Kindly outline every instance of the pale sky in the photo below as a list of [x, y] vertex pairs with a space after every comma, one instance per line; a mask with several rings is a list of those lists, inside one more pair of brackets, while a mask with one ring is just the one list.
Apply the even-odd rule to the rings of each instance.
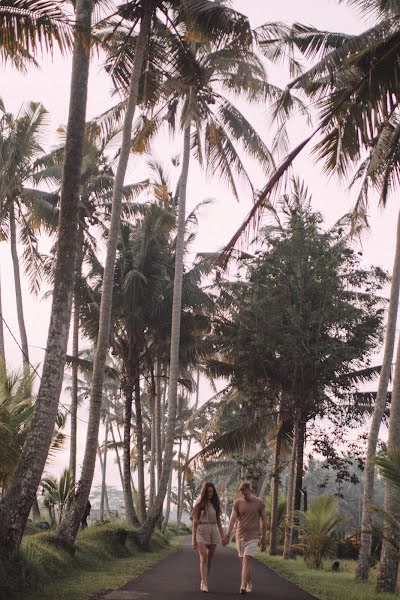
[[[46, 59], [41, 62], [41, 70], [31, 70], [25, 76], [7, 68], [0, 72], [0, 94], [9, 112], [17, 113], [23, 103], [32, 100], [42, 102], [49, 112], [48, 138], [43, 145], [49, 150], [56, 141], [56, 128], [67, 121], [71, 63], [58, 57], [53, 63]], [[217, 250], [227, 242], [249, 209], [251, 201], [249, 190], [244, 185], [240, 187], [240, 204], [234, 200], [230, 191], [218, 180], [203, 175], [197, 165], [192, 161], [188, 187], [189, 207], [208, 197], [215, 198], [215, 203], [203, 210], [195, 250]], [[300, 22], [324, 29], [357, 32], [367, 27], [354, 11], [335, 0], [281, 0], [234, 0], [233, 6], [250, 17], [253, 27], [268, 21]], [[321, 168], [306, 154], [295, 162], [296, 173], [304, 179], [312, 193], [314, 206], [324, 214], [329, 226], [349, 210], [354, 200], [354, 192], [348, 191], [345, 185], [324, 176]], [[366, 265], [375, 264], [391, 271], [393, 259], [397, 213], [397, 200], [394, 196], [384, 211], [372, 203], [370, 214], [371, 229], [362, 239], [363, 259]], [[27, 328], [32, 362], [37, 366], [42, 361], [48, 326], [50, 303], [30, 296], [24, 284], [24, 300]], [[89, 119], [103, 112], [115, 102], [110, 95], [110, 81], [100, 68], [100, 64], [95, 61], [91, 68], [87, 115]], [[4, 317], [18, 337], [12, 274], [8, 247], [2, 241], [0, 251]], [[267, 145], [271, 142], [267, 107], [258, 106], [245, 109], [246, 115], [257, 128]], [[13, 367], [18, 367], [20, 360], [19, 350], [6, 331], [6, 361]], [[288, 82], [288, 75], [282, 65], [269, 69], [269, 79], [280, 86]], [[164, 137], [154, 142], [153, 153], [160, 159], [170, 155], [170, 141]], [[306, 135], [307, 127], [303, 120], [294, 119], [291, 128], [294, 142]], [[142, 164], [132, 163], [126, 181], [140, 180], [147, 177]], [[68, 465], [67, 448], [56, 457], [50, 470], [57, 471]], [[267, 178], [251, 164], [249, 169], [256, 187], [262, 187]], [[80, 422], [78, 460], [82, 460], [85, 435], [84, 424]], [[119, 479], [115, 468], [110, 468], [109, 482], [119, 487]], [[86, 409], [82, 409], [81, 418], [86, 419]], [[94, 480], [99, 483], [99, 473]]]

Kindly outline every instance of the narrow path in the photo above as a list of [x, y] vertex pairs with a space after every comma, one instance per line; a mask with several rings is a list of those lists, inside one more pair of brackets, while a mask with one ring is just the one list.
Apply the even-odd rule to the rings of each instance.
[[[120, 590], [107, 594], [103, 600], [211, 600], [235, 598], [239, 596], [240, 576], [240, 563], [236, 553], [229, 549], [218, 548], [209, 582], [209, 594], [200, 593], [199, 588], [198, 559], [196, 554], [192, 549], [189, 541], [184, 540], [177, 553], [167, 558], [133, 581]], [[315, 600], [314, 597], [301, 590], [293, 584], [286, 581], [258, 561], [254, 561], [253, 579], [255, 591], [245, 596], [251, 600]]]

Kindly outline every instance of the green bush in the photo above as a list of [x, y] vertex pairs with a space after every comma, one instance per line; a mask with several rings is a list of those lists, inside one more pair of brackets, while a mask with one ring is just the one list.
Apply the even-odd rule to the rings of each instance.
[[166, 529], [165, 533], [168, 534], [168, 533], [174, 535], [172, 536], [181, 535], [187, 535], [191, 534], [191, 528], [190, 528], [184, 523], [179, 524], [171, 522], [173, 523], [169, 523]]
[[[140, 552], [135, 540], [136, 530], [123, 522], [116, 520], [82, 530], [78, 534], [75, 553], [72, 554], [58, 544], [55, 536], [52, 532], [38, 533], [34, 535], [25, 535], [22, 543], [18, 560], [11, 563], [0, 563], [0, 600], [22, 600], [25, 593], [36, 591], [40, 594], [41, 587], [60, 579], [74, 576], [75, 572], [103, 570], [111, 560], [133, 556]], [[168, 546], [169, 542], [161, 532], [155, 532], [149, 545], [149, 550], [154, 552]]]
[[315, 499], [307, 513], [299, 511], [296, 513], [299, 521], [298, 530], [300, 538], [300, 543], [292, 547], [302, 554], [307, 564], [312, 568], [321, 569], [324, 557], [333, 556], [336, 550], [335, 535], [337, 528], [344, 520], [337, 518], [338, 508], [338, 500], [335, 496], [329, 495], [321, 495]]

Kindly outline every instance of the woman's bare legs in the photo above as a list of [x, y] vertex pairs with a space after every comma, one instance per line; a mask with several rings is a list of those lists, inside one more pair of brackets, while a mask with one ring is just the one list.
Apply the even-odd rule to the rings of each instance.
[[207, 546], [208, 556], [207, 566], [208, 574], [210, 573], [212, 562], [216, 548], [216, 545], [209, 545], [211, 546]]
[[200, 560], [200, 572], [202, 587], [207, 588], [208, 584], [208, 552], [206, 544], [198, 543], [198, 549]]

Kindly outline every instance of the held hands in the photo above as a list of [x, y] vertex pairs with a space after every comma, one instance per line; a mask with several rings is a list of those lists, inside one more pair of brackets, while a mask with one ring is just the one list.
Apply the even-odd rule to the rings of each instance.
[[230, 540], [230, 536], [227, 534], [225, 534], [222, 538], [222, 545], [225, 546], [229, 544]]

